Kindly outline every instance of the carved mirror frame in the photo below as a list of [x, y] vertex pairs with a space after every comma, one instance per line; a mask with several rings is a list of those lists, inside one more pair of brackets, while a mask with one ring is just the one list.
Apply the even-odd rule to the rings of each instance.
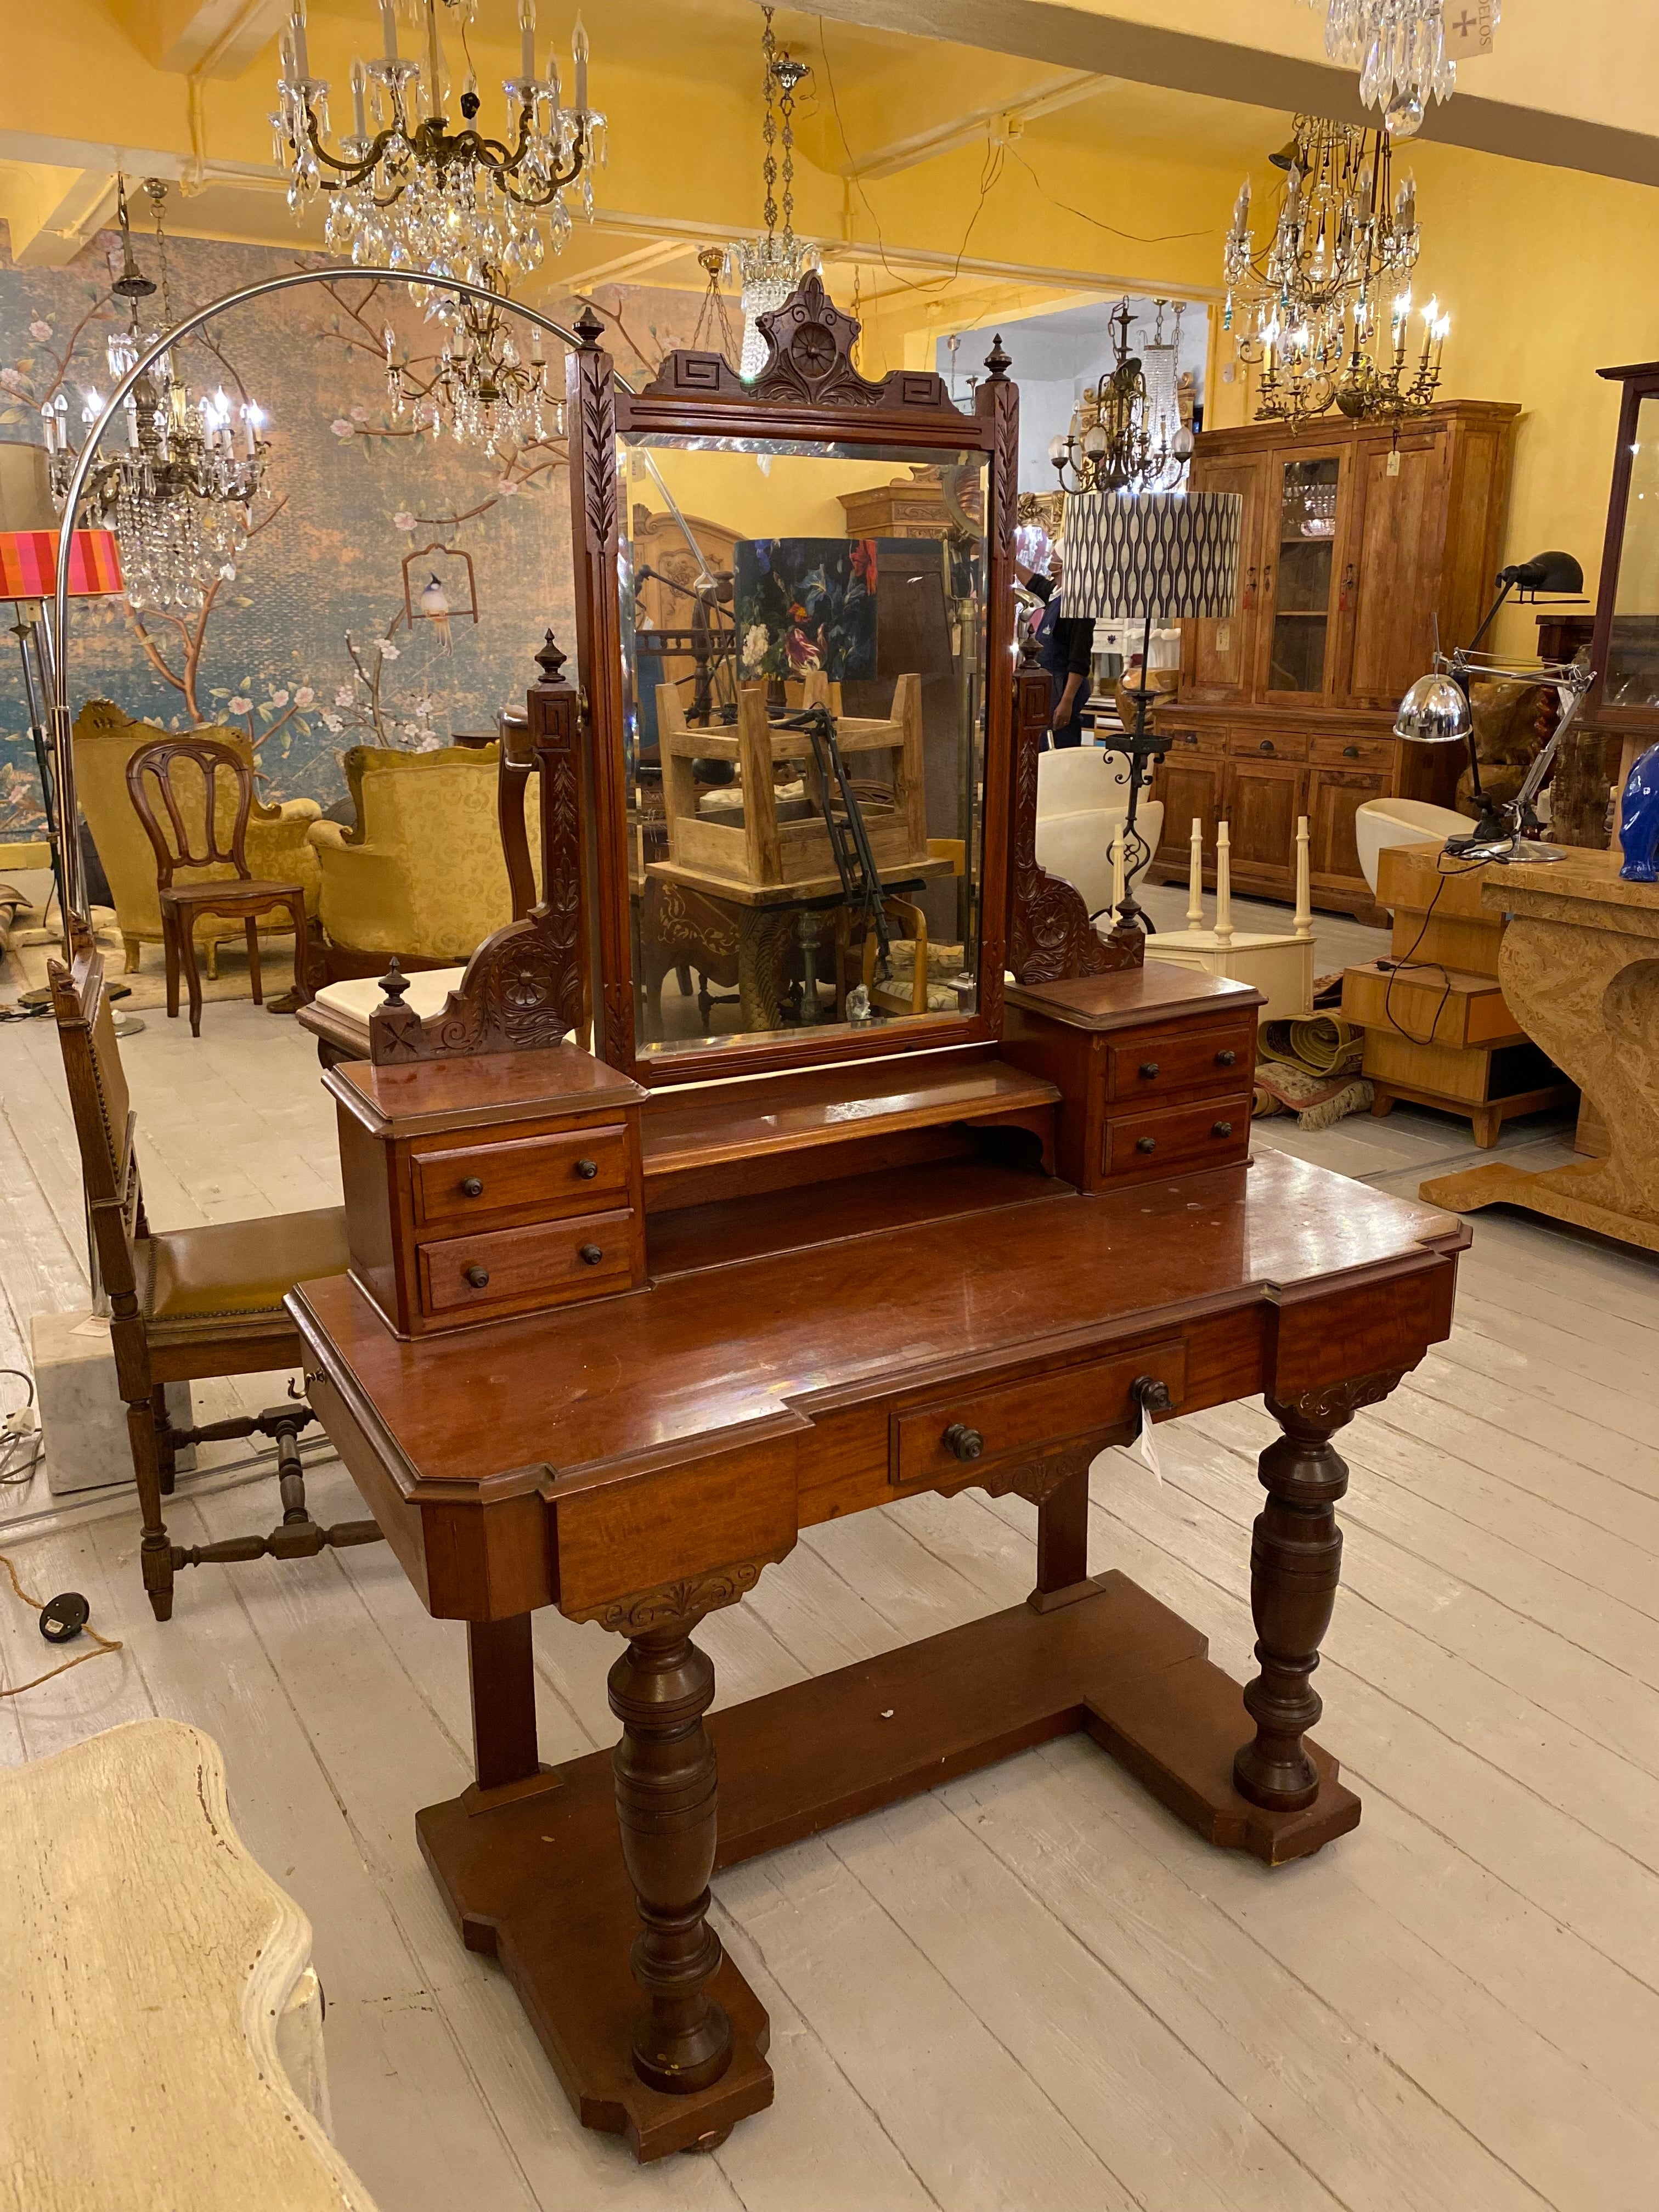
[[[578, 651], [592, 767], [596, 863], [595, 934], [599, 966], [594, 1051], [642, 1084], [678, 1084], [994, 1041], [1000, 1035], [1007, 900], [1010, 770], [1014, 708], [1012, 548], [1018, 473], [1018, 392], [997, 345], [970, 414], [953, 404], [943, 378], [928, 372], [897, 370], [872, 383], [851, 362], [859, 325], [836, 307], [814, 272], [781, 307], [760, 319], [769, 356], [753, 384], [744, 384], [720, 354], [671, 351], [653, 380], [635, 393], [617, 391], [598, 316], [585, 309], [567, 366]], [[988, 457], [984, 781], [977, 998], [974, 1013], [845, 1030], [794, 1030], [747, 1043], [639, 1054], [629, 915], [618, 543], [622, 523], [617, 435], [629, 432], [981, 452]]]

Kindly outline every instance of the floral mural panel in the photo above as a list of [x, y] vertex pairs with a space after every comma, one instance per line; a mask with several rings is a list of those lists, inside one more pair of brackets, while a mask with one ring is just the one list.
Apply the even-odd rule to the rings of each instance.
[[810, 672], [821, 672], [833, 683], [874, 678], [876, 670], [878, 545], [876, 539], [783, 538], [741, 541], [734, 548], [734, 608], [742, 677], [799, 679]]

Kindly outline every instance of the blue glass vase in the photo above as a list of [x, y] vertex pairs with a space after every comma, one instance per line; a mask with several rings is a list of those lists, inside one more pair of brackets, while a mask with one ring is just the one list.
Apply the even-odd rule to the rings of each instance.
[[1624, 880], [1645, 883], [1659, 882], [1659, 743], [1653, 744], [1633, 763], [1626, 783], [1620, 807], [1620, 839], [1625, 858], [1620, 873]]

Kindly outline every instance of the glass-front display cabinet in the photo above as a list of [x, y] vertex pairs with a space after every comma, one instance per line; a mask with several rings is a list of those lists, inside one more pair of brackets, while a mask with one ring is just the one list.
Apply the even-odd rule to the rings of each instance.
[[[608, 363], [577, 355], [576, 380], [593, 398], [576, 422], [579, 629], [593, 757], [599, 933], [591, 947], [604, 1056], [646, 1083], [683, 1081], [969, 1041], [991, 1033], [1000, 994], [1003, 840], [988, 840], [986, 792], [1008, 758], [1009, 684], [990, 680], [1012, 652], [1011, 591], [1000, 569], [1013, 518], [994, 391], [965, 413], [932, 375], [866, 383], [845, 356], [850, 321], [811, 287], [778, 362], [750, 388], [717, 356], [676, 353], [641, 392], [612, 392]], [[926, 536], [869, 535], [872, 495], [896, 486], [921, 493], [942, 524]]]
[[1601, 727], [1644, 744], [1659, 738], [1659, 362], [1601, 370], [1599, 374], [1623, 386], [1592, 653], [1597, 681], [1588, 704], [1587, 716]]
[[1275, 499], [1271, 501], [1262, 568], [1262, 597], [1270, 617], [1266, 627], [1268, 664], [1263, 689], [1271, 698], [1297, 701], [1322, 697], [1334, 688], [1332, 663], [1338, 610], [1334, 554], [1345, 458], [1340, 451], [1278, 459]]

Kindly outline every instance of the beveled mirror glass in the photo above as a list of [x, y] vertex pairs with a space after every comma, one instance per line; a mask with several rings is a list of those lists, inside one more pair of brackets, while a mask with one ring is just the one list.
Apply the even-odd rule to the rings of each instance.
[[623, 432], [617, 439], [623, 757], [637, 1054], [652, 1060], [796, 1036], [958, 1021], [976, 1011], [985, 739], [988, 457], [981, 451]]

